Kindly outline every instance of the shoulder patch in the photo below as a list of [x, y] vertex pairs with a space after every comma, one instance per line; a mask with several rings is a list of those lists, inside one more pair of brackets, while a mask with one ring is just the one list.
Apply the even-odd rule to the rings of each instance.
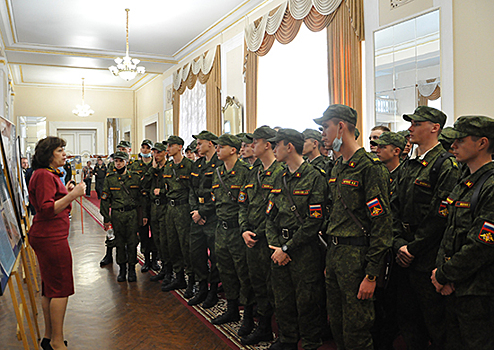
[[475, 184], [471, 181], [469, 180], [464, 183], [468, 188], [470, 188]]
[[266, 214], [269, 214], [271, 211], [273, 207], [274, 203], [270, 200], [267, 207], [266, 212]]
[[246, 199], [246, 194], [244, 192], [240, 191], [239, 193], [238, 200], [239, 203], [244, 203]]
[[196, 173], [194, 173], [192, 171], [191, 175], [195, 177], [198, 177], [200, 175]]
[[334, 178], [330, 178], [328, 181], [329, 184], [336, 182], [336, 177], [332, 177]]
[[377, 197], [366, 203], [366, 204], [370, 212], [370, 214], [372, 217], [376, 217], [384, 213], [384, 211], [380, 202], [378, 198]]
[[102, 192], [101, 197], [101, 199], [106, 200], [108, 198], [108, 194], [106, 192]]
[[245, 186], [246, 190], [248, 188], [253, 188], [254, 184], [249, 184]]
[[323, 217], [321, 204], [315, 204], [313, 205], [309, 205], [309, 216], [313, 218], [319, 219]]
[[482, 243], [494, 246], [494, 224], [491, 223], [487, 221], [485, 221], [483, 225], [477, 238]]
[[215, 189], [219, 187], [219, 184], [216, 184], [212, 186], [212, 189]]
[[448, 206], [448, 202], [443, 200], [443, 202], [442, 200], [439, 206], [438, 213], [438, 214], [443, 217], [447, 217], [449, 213], [447, 206]]

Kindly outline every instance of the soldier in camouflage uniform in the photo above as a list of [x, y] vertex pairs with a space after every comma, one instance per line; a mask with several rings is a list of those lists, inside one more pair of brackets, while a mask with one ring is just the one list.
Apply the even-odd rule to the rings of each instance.
[[[175, 277], [169, 285], [163, 286], [164, 291], [187, 288], [184, 296], [188, 299], [192, 298], [194, 294], [193, 288], [195, 283], [193, 270], [191, 265], [190, 244], [190, 227], [191, 221], [189, 200], [190, 176], [193, 162], [189, 159], [183, 156], [182, 151], [184, 140], [177, 136], [170, 136], [167, 141], [168, 145], [168, 153], [174, 159], [168, 162], [164, 169], [163, 177], [164, 175], [167, 201], [167, 207], [165, 220], [169, 252], [175, 273]], [[185, 280], [184, 271], [188, 278], [188, 284]]]
[[252, 146], [253, 141], [253, 137], [252, 133], [242, 133], [243, 135], [241, 137], [237, 135], [242, 142], [242, 145], [240, 149], [240, 155], [242, 160], [246, 162], [249, 166], [256, 167], [260, 165], [261, 163], [254, 154]]
[[322, 142], [322, 137], [320, 132], [316, 130], [312, 129], [307, 129], [302, 132], [304, 139], [304, 146], [302, 154], [307, 160], [311, 165], [319, 167], [321, 169], [325, 169], [329, 160], [327, 157], [323, 157], [320, 152], [319, 147]]
[[[145, 213], [150, 213], [150, 203], [147, 191], [142, 191], [143, 199], [143, 205], [138, 213], [139, 229], [139, 236], [141, 243], [141, 250], [144, 254], [145, 260], [141, 270], [142, 274], [152, 269], [156, 271], [160, 270], [157, 261], [158, 255], [157, 248], [150, 233], [149, 221], [144, 225], [142, 219]], [[145, 138], [141, 144], [140, 155], [141, 159], [132, 163], [129, 167], [129, 170], [137, 173], [142, 178], [147, 172], [152, 165], [153, 160], [151, 150], [153, 144], [151, 140]]]
[[[104, 219], [104, 226], [107, 231], [112, 224], [115, 234], [115, 244], [117, 249], [117, 253], [116, 257], [120, 270], [117, 280], [119, 283], [125, 281], [127, 277], [127, 263], [128, 265], [128, 282], [136, 282], [135, 264], [137, 263], [137, 246], [138, 242], [137, 231], [137, 209], [141, 204], [142, 197], [141, 192], [140, 179], [139, 175], [127, 170], [128, 153], [118, 151], [114, 154], [116, 173], [108, 174], [105, 180], [101, 199], [100, 212]], [[148, 218], [144, 218], [145, 223]]]
[[266, 126], [262, 126], [254, 131], [252, 144], [254, 156], [262, 163], [253, 168], [242, 187], [239, 197], [240, 208], [239, 217], [240, 230], [247, 248], [246, 254], [251, 284], [254, 291], [257, 305], [257, 313], [259, 317], [259, 325], [252, 334], [241, 338], [242, 344], [247, 345], [257, 344], [261, 341], [272, 341], [271, 319], [274, 311], [274, 298], [271, 286], [271, 276], [270, 259], [272, 252], [268, 246], [265, 232], [267, 199], [270, 192], [273, 187], [274, 180], [280, 171], [284, 171], [281, 163], [277, 162], [274, 155], [272, 144], [266, 140], [276, 136], [276, 131]]
[[[106, 250], [106, 254], [100, 262], [100, 266], [102, 267], [109, 264], [113, 263], [112, 255], [113, 255], [112, 251], [114, 247], [114, 240], [110, 240], [106, 239], [105, 242]], [[128, 156], [127, 167], [128, 167], [132, 164], [132, 160], [130, 159], [131, 145], [130, 141], [121, 140], [117, 146], [117, 150], [121, 152], [127, 153], [129, 157]], [[111, 161], [107, 167], [107, 173], [117, 173], [114, 165], [114, 161]]]
[[188, 159], [189, 159], [193, 162], [195, 162], [197, 158], [195, 152], [196, 152], [197, 144], [197, 140], [193, 140], [187, 147], [185, 150], [185, 154]]
[[457, 161], [464, 163], [467, 168], [462, 179], [454, 188], [447, 198], [449, 214], [446, 229], [436, 260], [437, 268], [433, 270], [431, 278], [437, 291], [444, 295], [450, 295], [447, 299], [447, 308], [448, 312], [447, 327], [448, 340], [445, 348], [449, 350], [460, 350], [494, 349], [494, 339], [492, 335], [492, 326], [494, 322], [494, 163], [490, 160], [494, 149], [494, 119], [483, 116], [462, 116], [454, 123], [455, 139], [452, 148]]
[[394, 182], [397, 178], [399, 171], [400, 162], [402, 153], [404, 151], [407, 141], [403, 136], [397, 133], [391, 132], [383, 132], [379, 138], [379, 139], [370, 141], [371, 145], [376, 147], [377, 158], [385, 165], [388, 170], [390, 174], [391, 189], [391, 193], [393, 192]]
[[150, 277], [150, 281], [156, 281], [163, 280], [163, 285], [169, 284], [171, 280], [172, 267], [170, 259], [167, 241], [165, 221], [166, 205], [165, 180], [163, 175], [166, 164], [166, 145], [160, 142], [156, 142], [152, 148], [153, 154], [153, 160], [152, 165], [142, 179], [142, 185], [149, 197], [150, 205], [149, 213], [151, 232], [155, 244], [156, 244], [162, 265], [159, 274]]
[[227, 311], [210, 322], [216, 325], [237, 321], [240, 319], [238, 306], [239, 298], [244, 307], [243, 323], [238, 332], [239, 336], [248, 335], [254, 327], [253, 314], [253, 291], [250, 283], [246, 258], [246, 250], [240, 230], [238, 218], [239, 205], [238, 200], [240, 189], [249, 174], [250, 168], [246, 163], [238, 159], [238, 155], [241, 145], [241, 140], [232, 135], [224, 134], [214, 141], [217, 146], [218, 159], [222, 160], [224, 163], [214, 171], [213, 178], [212, 192], [218, 220], [215, 236], [215, 246], [217, 265], [227, 301]]
[[[217, 291], [219, 282], [219, 274], [216, 262], [215, 245], [215, 234], [217, 223], [217, 218], [215, 210], [215, 204], [211, 198], [211, 191], [213, 175], [216, 168], [224, 163], [218, 159], [213, 142], [218, 137], [209, 131], [202, 131], [201, 133], [192, 136], [197, 140], [197, 147], [198, 153], [202, 156], [193, 165], [191, 173], [191, 189], [189, 192], [189, 202], [191, 209], [192, 221], [190, 231], [191, 241], [190, 245], [191, 255], [191, 261], [196, 279], [199, 281], [199, 289], [195, 296], [188, 301], [188, 305], [196, 305], [202, 303], [202, 308], [212, 308], [218, 301]], [[210, 285], [208, 291], [208, 280]]]
[[409, 158], [409, 154], [412, 148], [412, 144], [410, 141], [410, 131], [408, 130], [401, 130], [403, 131], [398, 131], [397, 133], [405, 138], [407, 142], [405, 146], [404, 150], [401, 156], [401, 161], [404, 161], [408, 159]]
[[318, 234], [324, 218], [323, 211], [327, 186], [320, 172], [303, 160], [302, 154], [304, 139], [302, 134], [292, 129], [280, 129], [275, 137], [268, 140], [276, 143], [275, 152], [277, 161], [285, 163], [284, 170], [277, 175], [268, 199], [266, 229], [266, 234], [271, 254], [271, 279], [275, 302], [275, 311], [278, 322], [280, 338], [269, 348], [273, 350], [284, 349], [298, 349], [297, 344], [300, 338], [304, 349], [317, 349], [321, 344], [321, 323], [319, 306], [322, 302], [324, 284], [318, 240]]
[[396, 253], [397, 268], [394, 275], [398, 280], [398, 323], [407, 346], [410, 350], [427, 348], [430, 341], [438, 349], [444, 348], [445, 337], [444, 308], [444, 297], [437, 293], [430, 281], [430, 273], [435, 265], [435, 260], [447, 221], [447, 197], [454, 187], [459, 177], [459, 170], [456, 160], [438, 143], [438, 136], [446, 120], [446, 115], [437, 109], [425, 106], [419, 106], [412, 115], [402, 115], [405, 120], [413, 123], [409, 129], [411, 142], [418, 145], [411, 156], [400, 168], [396, 189], [391, 199], [393, 217], [394, 249]]
[[357, 122], [357, 112], [350, 107], [336, 104], [328, 107], [322, 117], [314, 120], [323, 127], [323, 141], [331, 146], [333, 150], [341, 153], [335, 164], [328, 182], [332, 204], [327, 232], [330, 239], [326, 262], [326, 280], [328, 313], [334, 338], [339, 349], [374, 349], [370, 331], [374, 320], [374, 312], [373, 297], [385, 254], [390, 249], [392, 241], [391, 224], [392, 220], [389, 202], [389, 172], [379, 160], [368, 153], [356, 142], [354, 129]]

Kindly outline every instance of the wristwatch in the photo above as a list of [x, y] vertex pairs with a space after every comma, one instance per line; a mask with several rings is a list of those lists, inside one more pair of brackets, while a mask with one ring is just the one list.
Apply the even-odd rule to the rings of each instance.
[[282, 252], [287, 253], [288, 253], [288, 249], [289, 249], [287, 245], [285, 244], [284, 243], [281, 247]]
[[375, 276], [367, 274], [365, 277], [368, 281], [373, 282], [375, 282], [377, 278], [377, 276]]

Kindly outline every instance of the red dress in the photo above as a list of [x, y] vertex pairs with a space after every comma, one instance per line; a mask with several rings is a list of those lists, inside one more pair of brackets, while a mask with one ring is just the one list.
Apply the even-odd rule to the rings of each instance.
[[72, 265], [72, 257], [68, 241], [70, 223], [69, 216], [71, 205], [55, 216], [54, 212], [54, 203], [68, 193], [59, 176], [46, 169], [37, 169], [32, 176], [29, 185], [29, 198], [36, 211], [32, 226], [29, 232], [29, 242], [37, 255], [42, 279], [42, 295], [49, 298], [64, 297], [74, 294], [74, 289]]

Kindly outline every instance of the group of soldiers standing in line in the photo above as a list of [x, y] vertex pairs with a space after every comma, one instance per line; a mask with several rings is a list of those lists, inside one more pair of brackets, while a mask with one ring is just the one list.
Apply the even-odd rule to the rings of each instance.
[[[444, 128], [447, 116], [437, 109], [423, 106], [402, 117], [412, 124], [408, 130], [396, 133], [382, 130], [370, 140], [374, 153], [368, 153], [358, 143], [357, 112], [348, 106], [332, 105], [316, 121], [322, 133], [316, 130], [273, 129], [263, 125], [250, 134], [216, 136], [207, 130], [193, 136], [195, 140], [185, 151], [193, 160], [183, 155], [184, 140], [175, 135], [162, 142], [142, 141], [139, 161], [129, 162], [130, 142], [121, 141], [103, 184], [100, 209], [106, 230], [113, 226], [116, 238], [107, 240], [107, 254], [101, 262], [102, 266], [112, 262], [112, 246], [117, 247], [118, 282], [136, 281], [137, 246], [140, 239], [145, 261], [141, 271], [160, 270], [151, 280], [162, 281], [162, 291], [184, 289], [188, 304], [211, 308], [217, 303], [220, 280], [227, 300], [227, 310], [210, 322], [219, 325], [240, 320], [239, 305], [243, 305], [243, 319], [238, 333], [244, 346], [273, 340], [271, 321], [275, 314], [280, 336], [270, 349], [296, 349], [300, 339], [303, 349], [316, 349], [322, 345], [322, 339], [331, 335], [339, 349], [392, 349], [397, 336], [402, 335], [408, 349], [494, 349], [494, 338], [490, 334], [494, 319], [494, 166], [491, 156], [494, 150], [494, 119], [482, 116], [461, 116], [452, 128]], [[332, 150], [333, 161], [320, 153]], [[408, 154], [410, 144], [415, 145], [412, 155]], [[259, 323], [254, 322], [254, 305]]]

